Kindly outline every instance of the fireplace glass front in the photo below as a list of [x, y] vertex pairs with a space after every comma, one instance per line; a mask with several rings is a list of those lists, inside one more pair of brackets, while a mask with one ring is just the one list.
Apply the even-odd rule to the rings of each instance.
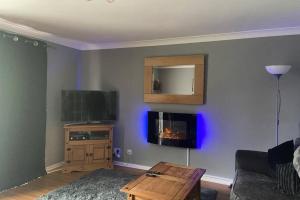
[[196, 134], [196, 123], [197, 119], [196, 114], [174, 113], [161, 112], [149, 111], [148, 114], [148, 142], [160, 145], [172, 146], [188, 148], [196, 148], [196, 142], [197, 141]]

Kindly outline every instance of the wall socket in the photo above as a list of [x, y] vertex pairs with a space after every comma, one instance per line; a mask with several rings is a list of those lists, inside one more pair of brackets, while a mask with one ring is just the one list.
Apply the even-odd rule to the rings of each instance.
[[132, 155], [133, 153], [132, 149], [127, 149], [127, 155]]
[[121, 149], [119, 148], [114, 148], [114, 156], [118, 158], [122, 157], [121, 156]]

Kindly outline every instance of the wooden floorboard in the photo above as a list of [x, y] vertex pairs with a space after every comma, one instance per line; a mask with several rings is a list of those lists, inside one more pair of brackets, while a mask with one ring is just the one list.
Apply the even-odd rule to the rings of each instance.
[[[83, 176], [88, 174], [90, 172], [74, 172], [65, 174], [60, 171], [57, 171], [35, 180], [25, 185], [5, 191], [0, 194], [0, 200], [33, 200], [53, 190], [69, 183], [78, 179]], [[214, 189], [218, 191], [218, 196], [217, 200], [229, 200], [229, 194], [230, 190], [227, 186], [219, 184], [204, 181], [201, 183], [203, 187]], [[120, 171], [124, 171], [136, 175], [141, 175], [146, 171], [135, 169], [116, 166], [114, 170]]]

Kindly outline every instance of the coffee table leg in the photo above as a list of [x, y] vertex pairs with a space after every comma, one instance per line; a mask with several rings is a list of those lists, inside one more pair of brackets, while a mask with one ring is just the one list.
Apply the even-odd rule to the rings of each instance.
[[195, 184], [194, 188], [195, 186], [194, 191], [195, 189], [195, 194], [194, 199], [196, 200], [200, 200], [201, 199], [200, 195], [201, 191], [201, 181], [200, 180]]
[[200, 198], [201, 184], [200, 179], [195, 185], [186, 199], [187, 200], [200, 200]]
[[198, 200], [201, 200], [201, 180], [199, 180], [199, 183], [195, 184], [199, 186], [197, 194], [198, 194]]
[[135, 200], [135, 199], [134, 195], [130, 194], [127, 194], [127, 200]]

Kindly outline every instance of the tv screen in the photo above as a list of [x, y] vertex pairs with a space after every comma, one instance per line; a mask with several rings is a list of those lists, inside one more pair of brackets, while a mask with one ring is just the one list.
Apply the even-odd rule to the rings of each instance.
[[115, 91], [106, 92], [104, 91], [94, 91], [72, 90], [62, 90], [62, 121], [67, 122], [90, 122], [107, 121], [111, 121], [116, 120], [116, 101], [117, 95]]

